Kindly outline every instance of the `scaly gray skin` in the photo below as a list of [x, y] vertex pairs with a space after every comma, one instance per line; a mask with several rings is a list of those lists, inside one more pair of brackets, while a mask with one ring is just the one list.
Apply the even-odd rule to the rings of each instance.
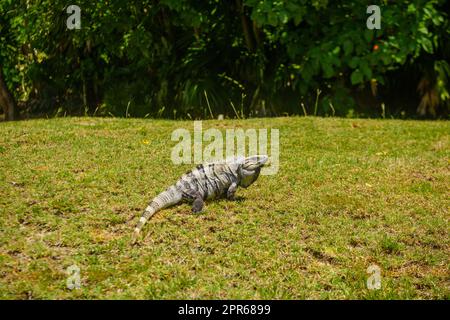
[[185, 174], [174, 184], [154, 198], [144, 212], [135, 229], [135, 235], [137, 236], [146, 222], [157, 212], [162, 209], [181, 203], [185, 201], [192, 202], [192, 211], [197, 213], [202, 211], [205, 199], [214, 199], [225, 195], [229, 199], [234, 199], [235, 193], [238, 186], [246, 188], [256, 181], [262, 168], [269, 158], [265, 155], [256, 155], [245, 158], [243, 157], [221, 163], [201, 164], [194, 169]]

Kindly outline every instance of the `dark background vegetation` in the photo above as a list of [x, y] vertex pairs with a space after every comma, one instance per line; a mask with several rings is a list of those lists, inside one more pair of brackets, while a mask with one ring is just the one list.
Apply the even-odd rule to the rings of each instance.
[[[186, 118], [208, 118], [223, 114], [231, 119], [255, 116], [277, 116], [297, 114], [357, 117], [417, 117], [448, 118], [450, 57], [448, 11], [448, 1], [356, 1], [300, 0], [282, 1], [260, 0], [205, 1], [189, 0], [133, 1], [73, 1], [49, 0], [35, 1], [1, 0], [0, 5], [0, 103], [6, 119], [46, 116], [81, 115]], [[372, 4], [381, 6], [381, 30], [366, 29], [367, 6]], [[76, 4], [81, 8], [81, 30], [67, 30], [67, 5]]]

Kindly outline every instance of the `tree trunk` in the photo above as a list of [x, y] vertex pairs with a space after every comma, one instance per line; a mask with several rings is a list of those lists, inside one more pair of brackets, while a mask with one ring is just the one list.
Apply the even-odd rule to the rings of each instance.
[[15, 120], [16, 112], [16, 105], [14, 99], [12, 95], [9, 91], [5, 82], [3, 72], [2, 66], [0, 64], [0, 106], [4, 111], [5, 116], [5, 120]]
[[243, 6], [242, 0], [236, 0], [236, 3], [237, 9], [241, 18], [242, 27], [244, 35], [244, 38], [248, 49], [252, 52], [255, 50], [255, 46], [251, 27], [251, 23], [250, 19], [246, 16], [244, 9], [244, 4]]

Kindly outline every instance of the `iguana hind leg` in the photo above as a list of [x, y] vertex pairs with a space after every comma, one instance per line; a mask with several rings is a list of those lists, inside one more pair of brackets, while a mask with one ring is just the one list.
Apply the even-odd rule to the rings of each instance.
[[194, 199], [192, 207], [192, 211], [195, 213], [199, 213], [203, 210], [204, 204], [204, 202], [201, 196], [198, 196]]
[[185, 190], [185, 193], [188, 194], [189, 198], [192, 199], [193, 199], [192, 210], [194, 213], [198, 213], [201, 212], [204, 206], [203, 195], [202, 197], [201, 193], [192, 189]]

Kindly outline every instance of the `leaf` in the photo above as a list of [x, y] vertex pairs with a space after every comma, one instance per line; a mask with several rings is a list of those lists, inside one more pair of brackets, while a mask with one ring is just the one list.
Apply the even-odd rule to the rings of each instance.
[[303, 19], [303, 15], [302, 14], [300, 15], [301, 14], [297, 15], [294, 18], [294, 25], [297, 26], [301, 23]]
[[367, 79], [371, 79], [372, 77], [372, 72], [369, 66], [367, 61], [365, 60], [361, 60], [360, 67], [363, 74]]
[[422, 38], [420, 42], [421, 42], [422, 48], [428, 53], [433, 53], [433, 46], [431, 40], [428, 38]]
[[352, 85], [355, 85], [363, 82], [363, 75], [359, 69], [356, 69], [351, 75], [351, 81]]
[[350, 60], [349, 65], [351, 68], [355, 68], [359, 65], [360, 59], [359, 57], [354, 57]]
[[353, 49], [353, 45], [352, 41], [348, 40], [345, 40], [343, 44], [344, 51], [345, 55], [350, 55], [352, 53]]
[[326, 78], [330, 78], [334, 76], [334, 71], [331, 63], [328, 62], [330, 61], [322, 61], [322, 68], [324, 73], [324, 77]]
[[340, 51], [340, 47], [338, 46], [334, 48], [332, 52], [334, 55], [338, 55]]
[[428, 33], [428, 30], [426, 26], [425, 25], [421, 25], [418, 29], [418, 31], [425, 35], [429, 34]]

